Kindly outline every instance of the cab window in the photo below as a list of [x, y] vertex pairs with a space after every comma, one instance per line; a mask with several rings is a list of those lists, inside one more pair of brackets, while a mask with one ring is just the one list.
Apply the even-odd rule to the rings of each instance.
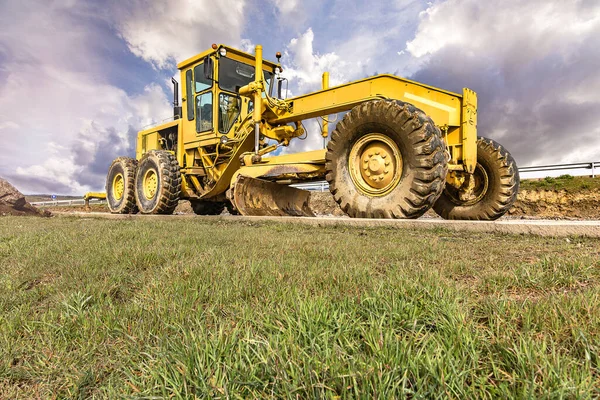
[[231, 128], [234, 124], [240, 113], [241, 105], [241, 100], [238, 96], [234, 96], [226, 93], [219, 93], [219, 131], [224, 134], [228, 133]]
[[212, 92], [209, 91], [196, 97], [196, 128], [197, 132], [203, 132], [212, 130], [213, 126], [213, 101]]
[[192, 69], [186, 70], [186, 93], [187, 113], [187, 117], [188, 121], [192, 121], [194, 118], [194, 101], [193, 99], [194, 95], [192, 89], [193, 84]]
[[[255, 80], [255, 67], [252, 65], [242, 63], [226, 57], [219, 58], [219, 87], [223, 90], [237, 93], [240, 88]], [[263, 70], [266, 89], [267, 93], [268, 93], [273, 73]]]
[[194, 75], [195, 79], [194, 82], [194, 86], [195, 94], [211, 88], [212, 86], [212, 81], [204, 77], [204, 65], [205, 64], [201, 63], [194, 68]]

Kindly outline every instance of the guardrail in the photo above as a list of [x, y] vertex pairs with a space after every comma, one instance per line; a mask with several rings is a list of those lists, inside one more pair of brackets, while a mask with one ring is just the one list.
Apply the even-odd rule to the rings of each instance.
[[[591, 169], [591, 176], [596, 178], [596, 171], [600, 169], [600, 162], [588, 162], [586, 163], [562, 164], [547, 165], [543, 166], [538, 166], [520, 167], [519, 170], [520, 173], [533, 172], [542, 172], [549, 171], [547, 172], [570, 170], [585, 170], [581, 172], [586, 172]], [[580, 175], [588, 175], [587, 172]]]
[[[569, 175], [580, 176], [590, 176], [595, 178], [600, 170], [600, 162], [588, 162], [584, 163], [560, 164], [537, 166], [519, 167], [519, 174], [538, 172], [555, 172], [559, 171], [563, 172], [568, 171]], [[328, 184], [325, 180], [316, 182], [290, 185], [301, 189], [312, 191], [324, 191], [328, 190]]]
[[[31, 202], [32, 205], [37, 206], [68, 206], [81, 205], [85, 205], [85, 199], [71, 199], [69, 200], [55, 200], [36, 202]], [[103, 204], [107, 202], [104, 200], [90, 199], [89, 204]]]

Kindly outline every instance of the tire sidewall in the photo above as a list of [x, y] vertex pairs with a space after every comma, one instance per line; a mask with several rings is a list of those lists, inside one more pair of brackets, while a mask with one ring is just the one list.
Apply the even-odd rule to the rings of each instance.
[[[127, 205], [127, 189], [130, 183], [129, 180], [129, 175], [127, 174], [126, 167], [122, 160], [116, 160], [110, 167], [107, 176], [106, 186], [105, 186], [107, 197], [107, 201], [109, 208], [112, 212], [121, 212]], [[114, 195], [113, 188], [113, 182], [115, 178], [119, 173], [122, 175], [124, 182], [124, 187], [125, 189], [121, 199], [117, 199]]]
[[[153, 213], [158, 206], [161, 192], [163, 187], [163, 175], [158, 157], [150, 151], [139, 161], [135, 181], [135, 194], [136, 202], [140, 211], [141, 212], [146, 214]], [[154, 170], [158, 182], [156, 191], [152, 199], [147, 199], [144, 193], [143, 180], [146, 173], [151, 170]]]
[[499, 196], [501, 183], [500, 180], [500, 170], [495, 164], [491, 154], [486, 151], [482, 151], [481, 144], [478, 148], [477, 164], [482, 167], [487, 175], [488, 181], [488, 188], [482, 199], [478, 202], [469, 206], [461, 206], [466, 209], [470, 209], [469, 213], [479, 214], [484, 213], [488, 203]]
[[[434, 206], [436, 213], [444, 218], [450, 219], [473, 220], [494, 220], [505, 214], [513, 203], [518, 192], [519, 186], [519, 176], [515, 161], [510, 154], [504, 149], [505, 154], [502, 159], [498, 159], [495, 149], [500, 149], [501, 145], [493, 140], [480, 137], [477, 143], [477, 164], [486, 171], [488, 179], [488, 189], [481, 199], [477, 203], [469, 205], [461, 205], [452, 200], [450, 195], [445, 189], [443, 194]], [[512, 166], [514, 177], [514, 185], [511, 193], [505, 193], [502, 189], [503, 181], [502, 183], [503, 171], [506, 166]], [[506, 203], [498, 205], [498, 199], [505, 198], [507, 195], [510, 200]]]
[[[393, 116], [377, 113], [372, 113], [366, 122], [364, 118], [358, 123], [350, 123], [345, 126], [345, 130], [351, 132], [346, 140], [342, 140], [335, 145], [340, 147], [336, 152], [337, 156], [333, 160], [337, 181], [343, 183], [343, 189], [350, 198], [356, 198], [358, 204], [362, 204], [362, 209], [376, 210], [381, 209], [389, 209], [390, 204], [400, 204], [407, 196], [412, 185], [411, 181], [415, 178], [414, 173], [417, 164], [416, 155], [413, 150], [413, 146], [403, 126], [391, 126]], [[396, 143], [401, 154], [402, 171], [400, 179], [394, 188], [387, 194], [380, 196], [369, 196], [358, 189], [350, 173], [350, 153], [352, 148], [359, 139], [371, 133], [377, 133], [387, 136]]]

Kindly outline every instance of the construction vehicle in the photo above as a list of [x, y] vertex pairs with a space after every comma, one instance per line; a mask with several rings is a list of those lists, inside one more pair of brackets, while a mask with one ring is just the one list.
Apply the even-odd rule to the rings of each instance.
[[[493, 140], [477, 137], [477, 96], [472, 90], [464, 89], [461, 95], [391, 75], [379, 75], [329, 88], [329, 73], [322, 74], [322, 90], [290, 98], [282, 97], [281, 53], [276, 53], [277, 62], [263, 60], [262, 47], [256, 46], [254, 55], [223, 45], [214, 44], [212, 48], [178, 64], [182, 85], [182, 106], [178, 102], [178, 83], [174, 80], [174, 117], [172, 121], [138, 132], [135, 158], [118, 157], [110, 167], [106, 181], [107, 202], [112, 213], [171, 214], [181, 198], [189, 200], [196, 214], [220, 214], [226, 206], [231, 214], [313, 216], [309, 203], [310, 193], [289, 185], [326, 179], [336, 201], [350, 217], [377, 218], [417, 218], [432, 207], [442, 218], [492, 220], [503, 216], [515, 201], [519, 186], [517, 165], [506, 149]], [[282, 155], [282, 148], [308, 134], [303, 121], [313, 118], [321, 121], [321, 135], [329, 140], [325, 149]], [[345, 112], [333, 128], [333, 117]]]

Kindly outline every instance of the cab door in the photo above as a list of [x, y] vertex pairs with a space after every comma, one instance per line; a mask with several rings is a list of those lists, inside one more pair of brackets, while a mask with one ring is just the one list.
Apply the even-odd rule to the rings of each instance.
[[205, 78], [204, 73], [204, 61], [182, 71], [182, 77], [185, 82], [184, 89], [182, 93], [182, 100], [184, 104], [183, 111], [183, 142], [186, 150], [203, 145], [203, 142], [212, 141], [216, 138], [214, 121], [217, 114], [217, 105], [215, 101], [215, 85], [213, 80]]

